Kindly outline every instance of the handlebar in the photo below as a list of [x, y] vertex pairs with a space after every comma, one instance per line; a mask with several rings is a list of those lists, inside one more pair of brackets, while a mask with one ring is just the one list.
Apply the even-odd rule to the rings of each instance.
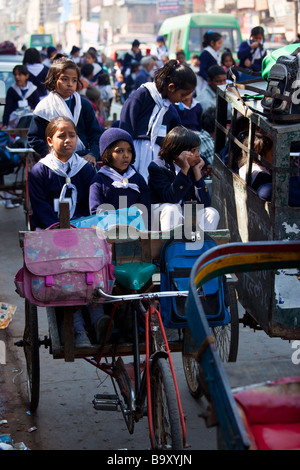
[[9, 151], [9, 152], [18, 153], [28, 153], [30, 152], [35, 153], [35, 150], [32, 148], [11, 148], [7, 146], [5, 146], [5, 149]]
[[100, 296], [106, 299], [106, 303], [110, 303], [118, 301], [141, 300], [153, 300], [162, 297], [187, 297], [189, 291], [171, 291], [155, 292], [135, 294], [117, 295], [111, 295], [106, 293], [100, 288], [98, 288], [98, 292]]

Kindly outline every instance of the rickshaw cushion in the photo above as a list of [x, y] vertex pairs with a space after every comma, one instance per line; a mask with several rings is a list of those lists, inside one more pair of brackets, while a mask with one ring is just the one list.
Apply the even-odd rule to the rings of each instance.
[[26, 232], [24, 236], [24, 246], [23, 250], [24, 266], [17, 274], [15, 281], [18, 293], [35, 305], [42, 306], [49, 306], [88, 305], [91, 301], [100, 302], [104, 300], [94, 295], [97, 288], [101, 288], [109, 294], [112, 290], [114, 282], [111, 247], [104, 237], [99, 237], [99, 230], [70, 228], [70, 229], [47, 230], [31, 232]]
[[114, 272], [114, 276], [117, 283], [122, 286], [131, 290], [139, 290], [151, 279], [153, 274], [157, 271], [157, 267], [151, 263], [140, 262], [142, 263], [134, 262], [136, 263], [126, 263], [115, 266]]
[[287, 378], [261, 385], [250, 387], [234, 393], [234, 397], [238, 405], [251, 441], [255, 441], [256, 447], [261, 450], [277, 450], [299, 449], [300, 445], [300, 378]]
[[[216, 242], [205, 233], [203, 242], [194, 242], [184, 239], [169, 239], [163, 246], [160, 258], [160, 287], [161, 291], [188, 291], [189, 287], [189, 278], [191, 270], [200, 255], [212, 248], [216, 246]], [[201, 300], [206, 316], [210, 326], [219, 326], [229, 323], [230, 317], [225, 301], [224, 280], [220, 277], [209, 280], [203, 285], [203, 296]], [[160, 301], [163, 323], [166, 328], [187, 328], [186, 306], [185, 308], [186, 297], [162, 297]]]

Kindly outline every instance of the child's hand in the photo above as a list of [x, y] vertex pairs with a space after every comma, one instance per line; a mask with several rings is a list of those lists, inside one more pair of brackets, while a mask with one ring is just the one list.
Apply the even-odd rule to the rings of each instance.
[[174, 161], [175, 164], [180, 167], [181, 171], [185, 174], [187, 174], [190, 168], [190, 165], [188, 160], [193, 156], [192, 152], [188, 151], [183, 151]]
[[97, 163], [96, 160], [96, 158], [91, 154], [87, 154], [83, 156], [84, 159], [88, 161], [88, 163], [89, 163], [95, 168]]
[[201, 169], [205, 166], [205, 162], [204, 161], [200, 156], [199, 159], [192, 167], [192, 168], [194, 175], [196, 181], [198, 181], [203, 177]]

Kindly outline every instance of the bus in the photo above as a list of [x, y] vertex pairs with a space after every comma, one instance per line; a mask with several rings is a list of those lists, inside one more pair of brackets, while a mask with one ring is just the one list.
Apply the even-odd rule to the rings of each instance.
[[168, 18], [162, 24], [158, 34], [164, 36], [166, 45], [169, 50], [169, 59], [175, 58], [177, 50], [183, 50], [188, 61], [193, 53], [201, 54], [203, 35], [210, 30], [218, 32], [223, 36], [223, 44], [222, 49], [229, 48], [235, 57], [242, 39], [239, 23], [235, 15], [229, 14], [214, 14], [192, 13]]
[[47, 48], [54, 45], [53, 38], [52, 34], [31, 34], [29, 38], [29, 47], [31, 48], [35, 48], [39, 50], [40, 50], [45, 47]]

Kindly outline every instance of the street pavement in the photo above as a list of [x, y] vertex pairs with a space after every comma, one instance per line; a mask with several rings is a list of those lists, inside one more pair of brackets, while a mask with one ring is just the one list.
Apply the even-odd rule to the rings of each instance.
[[[25, 362], [22, 348], [18, 348], [13, 344], [22, 337], [24, 326], [24, 301], [15, 293], [14, 276], [22, 264], [22, 253], [19, 247], [18, 236], [19, 230], [25, 230], [25, 218], [22, 207], [11, 210], [5, 209], [4, 205], [0, 203], [1, 236], [0, 255], [1, 262], [0, 275], [0, 301], [16, 305], [17, 309], [9, 326], [0, 332], [0, 341], [4, 341], [6, 349], [6, 359], [5, 364], [0, 365], [0, 421], [5, 418], [8, 424], [0, 424], [0, 434], [11, 434], [15, 442], [24, 442], [30, 449], [53, 450], [106, 450], [119, 449], [140, 450], [149, 449], [149, 436], [146, 417], [136, 425], [134, 435], [129, 434], [120, 413], [97, 411], [93, 408], [92, 400], [95, 393], [111, 393], [110, 379], [83, 360], [77, 360], [73, 363], [66, 363], [62, 360], [53, 360], [48, 349], [40, 348], [41, 374], [41, 396], [38, 410], [34, 416], [29, 414], [27, 404]], [[245, 370], [251, 364], [257, 363], [261, 371], [267, 374], [270, 361], [273, 365], [283, 361], [290, 364], [293, 350], [290, 343], [279, 338], [270, 338], [262, 331], [253, 332], [250, 328], [245, 328], [240, 325], [240, 344], [237, 364], [241, 370]], [[206, 428], [204, 421], [200, 416], [205, 412], [206, 404], [202, 399], [194, 400], [188, 392], [182, 368], [181, 353], [175, 353], [173, 357], [187, 428], [187, 440], [191, 450], [217, 450], [216, 428]], [[39, 310], [39, 332], [41, 338], [49, 332], [44, 308]]]

